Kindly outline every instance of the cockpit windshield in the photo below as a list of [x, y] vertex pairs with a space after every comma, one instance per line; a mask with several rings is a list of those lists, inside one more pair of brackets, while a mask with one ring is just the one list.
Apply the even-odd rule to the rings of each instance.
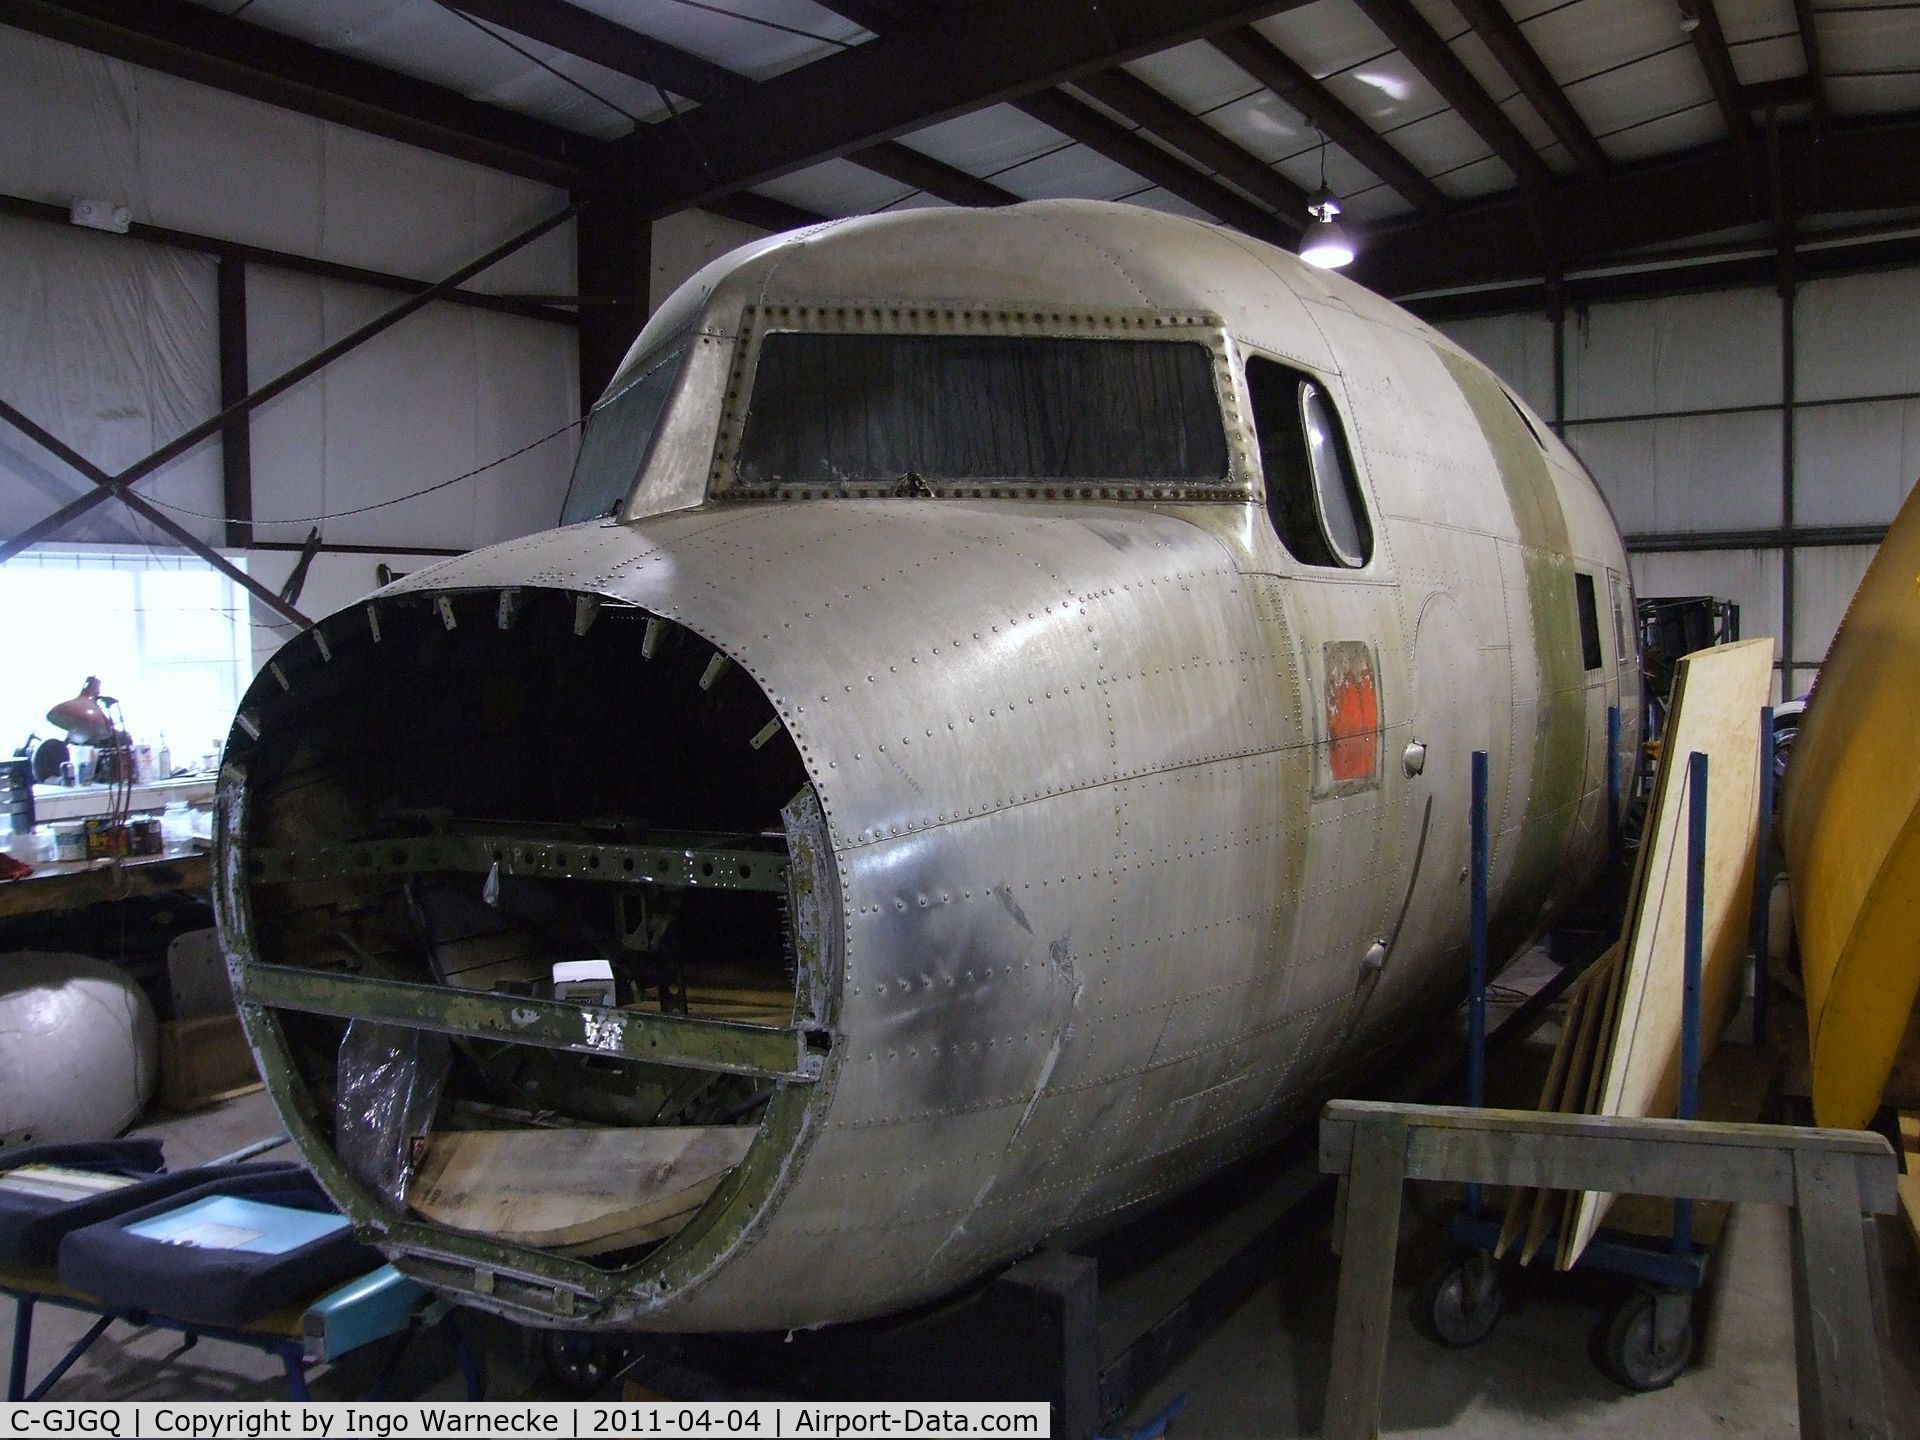
[[560, 519], [564, 525], [609, 514], [627, 495], [647, 462], [688, 347], [689, 335], [684, 331], [668, 340], [631, 369], [620, 388], [596, 404], [589, 418]]
[[934, 482], [964, 481], [1009, 485], [1073, 482], [1220, 482], [1228, 475], [1229, 455], [1210, 351], [1194, 341], [1031, 336], [773, 332], [762, 343], [735, 468], [735, 481], [742, 489], [898, 482], [915, 477]]

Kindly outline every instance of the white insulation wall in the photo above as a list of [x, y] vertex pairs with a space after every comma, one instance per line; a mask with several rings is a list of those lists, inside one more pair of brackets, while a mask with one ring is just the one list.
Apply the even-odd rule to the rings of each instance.
[[[127, 205], [137, 221], [432, 281], [564, 206], [564, 192], [0, 27], [0, 193], [64, 206], [81, 196]], [[569, 430], [526, 455], [435, 494], [370, 511], [363, 508], [453, 477], [565, 427], [578, 416], [576, 338], [571, 326], [435, 303], [254, 412], [251, 451], [257, 539], [300, 542], [315, 522], [329, 544], [379, 546], [404, 570], [412, 548], [469, 548], [540, 529], [557, 519], [577, 437]], [[117, 471], [218, 410], [215, 262], [208, 256], [35, 220], [0, 217], [0, 395], [95, 463]], [[249, 385], [260, 385], [404, 298], [393, 293], [249, 264], [247, 285]], [[0, 424], [0, 534], [11, 534], [89, 488], [60, 463]], [[220, 441], [208, 440], [137, 487], [203, 539], [223, 541]], [[470, 287], [502, 293], [571, 295], [576, 290], [571, 222], [476, 277]], [[317, 615], [372, 588], [375, 556], [324, 553], [315, 559], [301, 607]], [[151, 542], [150, 527], [109, 501], [60, 538]], [[256, 550], [249, 563], [277, 585], [292, 556]]]
[[[1793, 299], [1794, 375], [1783, 375], [1783, 301], [1772, 288], [1740, 289], [1602, 304], [1568, 315], [1564, 328], [1565, 416], [1554, 412], [1553, 326], [1539, 314], [1517, 313], [1446, 322], [1441, 328], [1491, 366], [1563, 433], [1594, 474], [1630, 541], [1666, 536], [1777, 530], [1787, 523], [1786, 397], [1789, 379], [1793, 396], [1792, 523], [1795, 527], [1885, 527], [1920, 476], [1920, 269], [1805, 281]], [[1790, 567], [1779, 544], [1751, 548], [1639, 552], [1631, 562], [1639, 595], [1712, 594], [1740, 602], [1744, 634], [1781, 636], [1787, 617], [1786, 574], [1792, 573], [1790, 695], [1806, 689], [1875, 550], [1872, 545], [1794, 545]]]

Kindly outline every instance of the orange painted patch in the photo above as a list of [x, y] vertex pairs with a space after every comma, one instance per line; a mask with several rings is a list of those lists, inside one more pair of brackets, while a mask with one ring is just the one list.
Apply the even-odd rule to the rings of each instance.
[[1329, 747], [1328, 754], [1330, 774], [1335, 783], [1374, 778], [1377, 769], [1379, 710], [1375, 680], [1370, 661], [1363, 647], [1357, 647], [1361, 658], [1329, 674], [1327, 691]]

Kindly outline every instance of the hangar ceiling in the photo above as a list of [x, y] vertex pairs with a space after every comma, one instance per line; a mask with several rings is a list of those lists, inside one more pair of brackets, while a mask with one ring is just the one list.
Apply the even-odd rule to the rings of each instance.
[[1501, 304], [1613, 268], [1742, 260], [1869, 242], [1906, 261], [1920, 246], [1920, 6], [1852, 0], [986, 0], [26, 0], [0, 0], [0, 21], [556, 184], [581, 194], [628, 193], [653, 217], [695, 204], [769, 228], [912, 206], [1067, 196], [1119, 199], [1216, 220], [1285, 245], [1297, 237], [1321, 169], [1364, 235], [1356, 279], [1441, 314], [1454, 293], [1507, 285]]

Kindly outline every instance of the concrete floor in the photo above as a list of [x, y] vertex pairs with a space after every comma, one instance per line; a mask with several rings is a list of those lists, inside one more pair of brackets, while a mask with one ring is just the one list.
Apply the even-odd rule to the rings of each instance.
[[[1620, 1290], [1598, 1279], [1504, 1270], [1508, 1308], [1487, 1343], [1466, 1351], [1446, 1350], [1418, 1334], [1410, 1319], [1417, 1285], [1448, 1252], [1441, 1225], [1457, 1198], [1412, 1187], [1400, 1250], [1382, 1425], [1385, 1434], [1509, 1440], [1546, 1435], [1615, 1440], [1629, 1427], [1637, 1440], [1715, 1435], [1789, 1437], [1798, 1434], [1786, 1212], [1769, 1206], [1737, 1210], [1720, 1242], [1695, 1364], [1667, 1391], [1629, 1396], [1597, 1364], [1598, 1342]], [[1139, 1426], [1183, 1392], [1189, 1401], [1169, 1433], [1176, 1440], [1232, 1440], [1320, 1434], [1338, 1265], [1322, 1228], [1301, 1238], [1276, 1268], [1277, 1276], [1137, 1406], [1128, 1423]], [[1914, 1357], [1920, 1354], [1920, 1278], [1903, 1254], [1887, 1275], [1893, 1339], [1886, 1347], [1890, 1405], [1898, 1436], [1918, 1436]]]
[[[1489, 1342], [1471, 1351], [1446, 1351], [1416, 1334], [1409, 1320], [1414, 1288], [1446, 1251], [1440, 1227], [1454, 1199], [1433, 1187], [1410, 1187], [1399, 1259], [1400, 1293], [1391, 1343], [1383, 1430], [1394, 1435], [1617, 1437], [1625, 1426], [1644, 1438], [1712, 1435], [1793, 1436], [1797, 1431], [1785, 1212], [1758, 1207], [1737, 1211], [1722, 1242], [1704, 1315], [1698, 1361], [1670, 1390], [1644, 1396], [1627, 1396], [1599, 1371], [1592, 1356], [1614, 1292], [1598, 1281], [1508, 1270], [1508, 1309]], [[1319, 1434], [1338, 1264], [1323, 1226], [1297, 1236], [1275, 1273], [1219, 1330], [1137, 1405], [1128, 1423], [1138, 1426], [1183, 1392], [1189, 1404], [1168, 1432], [1174, 1440], [1230, 1440]], [[51, 1393], [54, 1399], [267, 1399], [285, 1395], [277, 1359], [212, 1340], [183, 1351], [178, 1335], [115, 1325]], [[1904, 1232], [1896, 1222], [1883, 1231], [1890, 1331], [1886, 1368], [1896, 1435], [1920, 1437], [1915, 1357], [1920, 1355], [1920, 1277]], [[279, 1130], [270, 1105], [257, 1093], [210, 1110], [141, 1127], [163, 1138], [173, 1166], [212, 1159]], [[528, 1339], [504, 1324], [485, 1322], [471, 1326], [486, 1346], [496, 1400], [544, 1395], [530, 1368]], [[453, 1399], [462, 1393], [450, 1360], [437, 1345], [421, 1344], [388, 1394]], [[43, 1308], [36, 1323], [34, 1374], [38, 1375], [87, 1324], [77, 1313]], [[316, 1398], [343, 1398], [363, 1392], [378, 1356], [315, 1373]], [[0, 1307], [0, 1346], [11, 1342], [12, 1307]]]

